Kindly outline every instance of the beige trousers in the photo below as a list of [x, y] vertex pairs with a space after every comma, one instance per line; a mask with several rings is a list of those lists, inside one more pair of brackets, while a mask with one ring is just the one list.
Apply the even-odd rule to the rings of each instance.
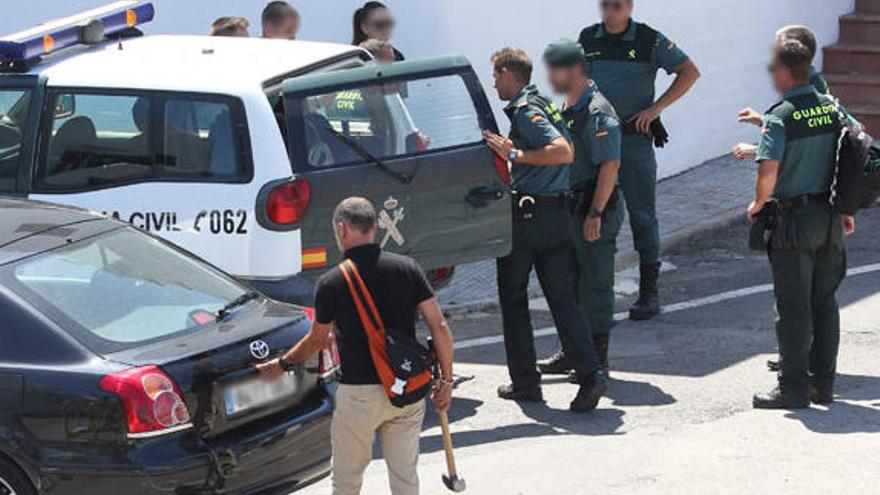
[[379, 434], [383, 454], [387, 465], [390, 485], [390, 494], [395, 495], [419, 495], [419, 485], [417, 469], [420, 436], [425, 413], [425, 401], [402, 408], [393, 407], [381, 385], [343, 385], [339, 385], [336, 395], [336, 405], [331, 426], [332, 446], [332, 477], [333, 495], [360, 495], [364, 471], [372, 459], [375, 436]]

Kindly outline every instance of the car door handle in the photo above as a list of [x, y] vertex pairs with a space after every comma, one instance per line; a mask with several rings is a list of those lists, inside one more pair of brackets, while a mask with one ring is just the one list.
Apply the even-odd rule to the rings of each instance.
[[500, 200], [504, 197], [504, 191], [501, 187], [495, 186], [481, 186], [471, 190], [465, 198], [469, 204], [476, 208], [480, 208], [487, 207], [492, 202]]

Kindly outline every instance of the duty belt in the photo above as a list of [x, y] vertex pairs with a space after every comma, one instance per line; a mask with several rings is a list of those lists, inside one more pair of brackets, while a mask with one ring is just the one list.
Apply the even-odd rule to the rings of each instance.
[[809, 194], [788, 198], [781, 198], [777, 199], [779, 205], [783, 210], [787, 210], [802, 207], [813, 205], [830, 205], [830, 193], [822, 193], [818, 194]]
[[516, 205], [521, 209], [532, 206], [563, 207], [567, 207], [570, 200], [570, 195], [544, 196], [536, 195], [532, 195], [516, 192], [512, 194], [515, 206]]

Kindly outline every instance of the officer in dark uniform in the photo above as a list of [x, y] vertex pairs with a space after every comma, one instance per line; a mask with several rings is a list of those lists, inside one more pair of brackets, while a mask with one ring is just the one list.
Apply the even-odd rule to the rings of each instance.
[[[577, 265], [576, 289], [578, 301], [589, 323], [600, 364], [607, 377], [610, 332], [614, 324], [614, 287], [616, 242], [624, 217], [624, 204], [617, 183], [621, 157], [621, 124], [613, 107], [602, 95], [587, 75], [583, 48], [577, 41], [564, 39], [553, 43], [546, 49], [544, 57], [554, 91], [567, 97], [563, 114], [572, 137], [575, 155], [571, 176], [575, 220], [572, 231], [572, 240], [575, 250]], [[569, 373], [570, 366], [561, 350], [548, 361], [538, 364], [542, 373], [553, 374]]]
[[[662, 112], [686, 94], [700, 76], [699, 70], [678, 46], [650, 27], [632, 20], [633, 0], [601, 0], [603, 22], [584, 29], [578, 38], [585, 50], [589, 74], [614, 107], [625, 123], [622, 152], [621, 185], [629, 215], [636, 250], [639, 252], [641, 281], [638, 299], [631, 309], [630, 317], [635, 320], [648, 320], [660, 313], [657, 281], [661, 265], [658, 221], [656, 215], [656, 197], [657, 165], [653, 147], [655, 137], [660, 137], [656, 127]], [[657, 71], [661, 68], [677, 77], [670, 88], [655, 102], [655, 86]]]
[[504, 110], [511, 122], [510, 138], [486, 132], [487, 144], [495, 153], [511, 162], [513, 197], [513, 248], [511, 253], [497, 262], [498, 282], [508, 366], [512, 384], [499, 387], [498, 394], [503, 399], [523, 401], [543, 401], [528, 303], [529, 273], [535, 269], [551, 310], [565, 354], [576, 373], [581, 387], [571, 405], [573, 411], [589, 411], [595, 409], [607, 385], [597, 359], [587, 322], [576, 301], [573, 285], [574, 261], [571, 255], [570, 234], [572, 220], [569, 208], [570, 165], [574, 156], [564, 119], [556, 105], [531, 84], [532, 62], [522, 49], [506, 48], [493, 55], [495, 86], [501, 99], [510, 102]]
[[[783, 28], [776, 32], [776, 46], [789, 39], [797, 40], [803, 44], [810, 52], [814, 60], [818, 47], [816, 38], [811, 30], [804, 26], [792, 25]], [[827, 95], [831, 93], [829, 84], [812, 64], [810, 68], [809, 82], [819, 94]], [[738, 143], [733, 150], [733, 155], [740, 160], [751, 160], [755, 158], [758, 145], [747, 143]], [[739, 121], [763, 127], [764, 123], [763, 114], [750, 107], [739, 111]], [[778, 371], [778, 360], [770, 360], [767, 366], [773, 371]]]
[[842, 217], [830, 207], [830, 192], [837, 149], [837, 139], [840, 123], [835, 105], [829, 97], [819, 94], [809, 83], [811, 56], [809, 49], [796, 40], [785, 40], [775, 48], [770, 70], [775, 87], [784, 99], [768, 111], [757, 154], [760, 165], [756, 188], [756, 197], [747, 214], [753, 222], [774, 198], [780, 212], [772, 229], [768, 250], [773, 274], [778, 317], [776, 327], [780, 356], [780, 368], [777, 387], [769, 393], [756, 395], [752, 401], [755, 409], [808, 408], [811, 402], [826, 404], [832, 402], [839, 342], [840, 324], [836, 292], [846, 274], [844, 235], [855, 231], [854, 217]]

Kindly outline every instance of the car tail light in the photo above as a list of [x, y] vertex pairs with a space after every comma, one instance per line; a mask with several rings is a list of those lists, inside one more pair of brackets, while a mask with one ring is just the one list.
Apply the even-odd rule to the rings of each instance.
[[296, 179], [291, 182], [285, 183], [274, 188], [269, 192], [266, 205], [268, 219], [275, 223], [286, 225], [292, 224], [297, 222], [302, 218], [306, 211], [310, 202], [311, 196], [310, 183], [303, 179]]
[[324, 347], [321, 351], [319, 357], [319, 373], [322, 378], [326, 378], [330, 377], [336, 373], [340, 366], [340, 357], [336, 338], [335, 334], [331, 331], [330, 335]]
[[309, 307], [301, 307], [301, 309], [307, 316], [311, 322], [314, 322], [316, 317], [316, 312], [315, 308]]
[[495, 155], [495, 163], [496, 169], [498, 173], [504, 184], [509, 185], [511, 184], [511, 175], [507, 160]]
[[122, 403], [128, 425], [129, 437], [144, 437], [171, 432], [189, 426], [191, 418], [179, 387], [169, 376], [156, 366], [146, 366], [127, 370], [105, 376], [99, 384], [102, 389], [118, 396]]

